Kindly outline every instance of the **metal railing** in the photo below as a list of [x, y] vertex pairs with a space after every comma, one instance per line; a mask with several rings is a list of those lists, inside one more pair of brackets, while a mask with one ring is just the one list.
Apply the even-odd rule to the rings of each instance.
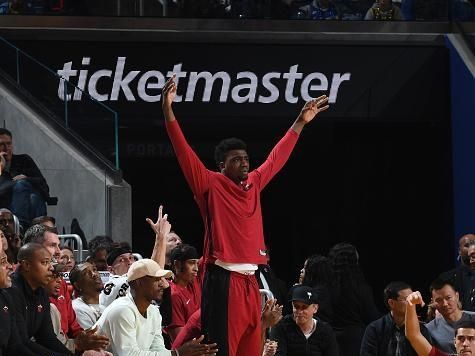
[[[107, 160], [111, 162], [118, 171], [120, 169], [119, 142], [119, 118], [118, 113], [103, 103], [98, 101], [86, 92], [44, 64], [1, 36], [0, 39], [0, 70], [48, 111], [57, 122], [67, 129], [72, 130], [92, 146]], [[97, 147], [91, 137], [101, 136], [103, 147]], [[48, 86], [58, 87], [53, 93], [43, 89]]]
[[62, 234], [58, 236], [61, 242], [62, 240], [64, 245], [65, 240], [66, 241], [71, 240], [75, 241], [75, 243], [77, 247], [77, 249], [73, 248], [73, 251], [77, 258], [76, 260], [79, 261], [83, 261], [83, 245], [82, 240], [80, 236], [76, 234]]

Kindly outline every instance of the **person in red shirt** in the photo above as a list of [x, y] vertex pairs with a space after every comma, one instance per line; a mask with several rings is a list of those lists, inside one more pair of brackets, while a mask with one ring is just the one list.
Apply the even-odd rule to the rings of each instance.
[[173, 282], [170, 283], [171, 291], [172, 316], [171, 321], [166, 330], [170, 336], [172, 343], [183, 328], [192, 314], [200, 308], [201, 300], [201, 286], [198, 279], [199, 265], [199, 257], [197, 251], [193, 246], [186, 244], [181, 244], [174, 248], [170, 254], [170, 259], [174, 273], [175, 273]]
[[313, 120], [318, 113], [327, 109], [328, 98], [324, 95], [305, 104], [292, 126], [273, 149], [264, 163], [255, 170], [250, 171], [249, 160], [245, 143], [237, 138], [225, 139], [216, 147], [215, 157], [219, 172], [207, 169], [188, 144], [175, 117], [172, 106], [177, 90], [174, 74], [165, 84], [162, 91], [162, 108], [165, 119], [166, 128], [181, 168], [198, 204], [205, 228], [204, 248], [203, 253], [205, 268], [202, 303], [201, 308], [203, 329], [208, 341], [217, 342], [219, 346], [219, 355], [259, 356], [261, 335], [260, 316], [261, 299], [257, 282], [254, 273], [258, 265], [266, 263], [266, 250], [264, 242], [260, 194], [276, 173], [283, 167], [290, 155], [304, 126]]

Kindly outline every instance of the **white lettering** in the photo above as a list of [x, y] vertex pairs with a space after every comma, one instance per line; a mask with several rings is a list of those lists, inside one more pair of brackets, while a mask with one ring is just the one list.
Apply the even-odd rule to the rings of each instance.
[[264, 103], [270, 103], [274, 102], [278, 99], [279, 95], [279, 91], [277, 87], [273, 84], [272, 85], [271, 79], [276, 78], [276, 79], [280, 78], [281, 74], [282, 73], [273, 72], [269, 72], [271, 73], [268, 73], [263, 76], [263, 80], [262, 82], [265, 89], [267, 89], [270, 94], [270, 95], [266, 97], [260, 95], [258, 99], [259, 102]]
[[97, 91], [97, 81], [102, 77], [107, 77], [111, 78], [112, 76], [112, 71], [110, 70], [99, 70], [92, 75], [89, 81], [88, 87], [88, 91], [91, 96], [95, 99], [99, 101], [104, 101], [108, 100], [108, 95], [106, 94], [99, 94]]
[[284, 73], [283, 77], [284, 79], [288, 79], [286, 88], [285, 93], [285, 98], [287, 102], [292, 103], [297, 103], [298, 99], [298, 98], [293, 95], [294, 88], [296, 79], [300, 79], [303, 77], [302, 73], [297, 72], [298, 66], [299, 65], [295, 65], [291, 66], [288, 73]]
[[[326, 91], [328, 87], [328, 82], [327, 78], [324, 74], [320, 73], [312, 73], [308, 75], [307, 75], [303, 81], [301, 87], [301, 96], [304, 101], [308, 101], [313, 99], [314, 98], [319, 96], [320, 95], [315, 95], [313, 96], [309, 95], [309, 84], [310, 86], [310, 90], [313, 91]], [[316, 85], [310, 85], [311, 81], [315, 79], [319, 79], [320, 84]]]
[[[161, 72], [157, 71], [148, 71], [143, 74], [138, 83], [138, 94], [140, 98], [147, 102], [156, 102], [160, 101], [161, 96], [160, 91], [163, 87], [165, 83], [165, 79]], [[150, 95], [145, 91], [148, 89], [158, 89], [158, 94], [154, 95]], [[156, 78], [156, 82], [146, 82], [152, 78]]]
[[71, 77], [73, 77], [77, 75], [77, 70], [72, 70], [72, 62], [65, 62], [62, 70], [58, 70], [57, 73], [61, 78], [59, 83], [58, 92], [58, 97], [62, 100], [66, 99], [66, 101], [70, 101], [71, 99], [71, 95], [66, 93], [68, 92], [67, 87]]
[[111, 101], [117, 101], [118, 99], [120, 88], [124, 92], [125, 96], [128, 101], [135, 101], [135, 98], [132, 93], [128, 85], [134, 78], [138, 75], [139, 71], [131, 71], [122, 79], [125, 63], [125, 57], [118, 57], [115, 73], [114, 80], [111, 93]]
[[[179, 89], [182, 94], [175, 97], [176, 102], [192, 102], [196, 100], [206, 103], [215, 100], [224, 103], [231, 101], [238, 104], [255, 102], [267, 104], [281, 100], [294, 105], [300, 100], [307, 101], [329, 91], [329, 103], [336, 103], [339, 91], [343, 82], [351, 80], [351, 73], [331, 73], [313, 72], [305, 73], [299, 72], [299, 64], [292, 64], [286, 72], [255, 73], [250, 71], [237, 72], [236, 74], [220, 71], [214, 73], [207, 71], [186, 71], [183, 67], [183, 63], [175, 63], [171, 71], [163, 71], [155, 70], [143, 71], [135, 70], [125, 71], [126, 63], [126, 57], [118, 57], [114, 70], [108, 69], [102, 69], [90, 70], [91, 57], [83, 57], [81, 61], [81, 68], [73, 68], [73, 62], [65, 62], [62, 69], [56, 70], [59, 76], [58, 97], [62, 100], [71, 100], [78, 101], [82, 100], [82, 92], [87, 88], [88, 94], [98, 101], [117, 101], [122, 91], [126, 101], [134, 102], [138, 99], [144, 102], [154, 103], [161, 100], [161, 91], [167, 78], [175, 74]], [[215, 90], [220, 90], [219, 98]], [[72, 82], [77, 77], [77, 83]], [[101, 78], [110, 78], [102, 81]]]
[[349, 81], [351, 77], [351, 73], [345, 73], [342, 75], [339, 73], [334, 73], [333, 75], [332, 82], [330, 90], [329, 99], [329, 103], [335, 103], [336, 101], [338, 91], [340, 86], [342, 82], [347, 81]]
[[220, 71], [213, 75], [209, 72], [191, 72], [187, 90], [186, 95], [185, 101], [193, 101], [195, 92], [196, 84], [199, 79], [202, 78], [205, 80], [205, 84], [204, 88], [202, 102], [209, 102], [211, 97], [213, 86], [216, 79], [222, 79], [222, 85], [220, 97], [220, 102], [226, 102], [228, 94], [230, 85], [230, 76], [225, 72]]
[[[254, 73], [250, 72], [241, 72], [237, 74], [237, 79], [247, 78], [251, 82], [247, 83], [240, 84], [233, 88], [231, 96], [234, 102], [238, 103], [251, 102], [255, 101], [257, 85], [258, 85], [258, 78]], [[241, 91], [247, 91], [247, 95], [242, 96], [238, 93]]]

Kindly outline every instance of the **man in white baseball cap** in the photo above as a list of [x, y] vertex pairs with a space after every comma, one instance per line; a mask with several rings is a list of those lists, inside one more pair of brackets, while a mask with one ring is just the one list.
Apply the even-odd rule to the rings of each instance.
[[214, 355], [217, 351], [216, 344], [200, 344], [203, 337], [190, 341], [177, 350], [170, 351], [165, 348], [162, 332], [162, 319], [158, 307], [151, 303], [155, 300], [160, 299], [164, 289], [168, 287], [166, 279], [173, 275], [171, 271], [162, 269], [158, 263], [150, 259], [143, 259], [133, 263], [127, 273], [127, 279], [130, 286], [129, 291], [125, 297], [117, 299], [106, 308], [96, 324], [101, 332], [108, 336], [111, 341], [110, 350], [116, 356], [135, 354], [145, 351], [151, 356], [180, 356], [203, 355]]

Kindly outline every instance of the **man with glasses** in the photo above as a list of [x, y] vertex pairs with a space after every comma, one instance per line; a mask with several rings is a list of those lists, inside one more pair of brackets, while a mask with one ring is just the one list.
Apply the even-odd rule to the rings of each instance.
[[[416, 356], [417, 354], [408, 341], [405, 336], [405, 329], [406, 297], [413, 292], [410, 285], [402, 281], [392, 281], [384, 288], [384, 303], [390, 312], [369, 324], [366, 329], [362, 340], [361, 347], [360, 356]], [[426, 328], [421, 323], [420, 330], [423, 335], [430, 340], [430, 335]]]
[[436, 346], [444, 352], [451, 353], [455, 353], [455, 347], [453, 341], [453, 336], [455, 331], [455, 327], [458, 323], [465, 322], [475, 322], [475, 312], [464, 311], [460, 309], [459, 294], [451, 283], [447, 281], [436, 279], [430, 284], [431, 299], [431, 306], [437, 310], [441, 316], [433, 319], [425, 325], [429, 331]]
[[[406, 320], [405, 325], [406, 335], [412, 346], [416, 351], [418, 356], [443, 356], [454, 355], [442, 351], [437, 347], [432, 345], [421, 333], [419, 327], [419, 322], [417, 314], [416, 307], [418, 305], [424, 306], [424, 302], [420, 292], [416, 291], [408, 295], [406, 299]], [[456, 322], [455, 329], [455, 337], [452, 338], [455, 349], [456, 355], [463, 355], [467, 356], [475, 354], [475, 323], [471, 322], [461, 322]]]

